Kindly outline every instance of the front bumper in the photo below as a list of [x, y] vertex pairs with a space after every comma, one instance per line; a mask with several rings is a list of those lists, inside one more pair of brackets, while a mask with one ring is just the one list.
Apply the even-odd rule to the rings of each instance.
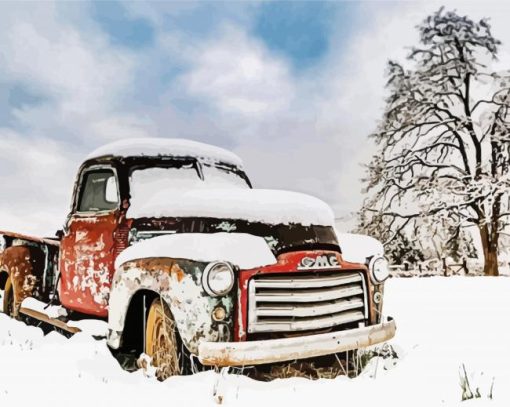
[[313, 335], [288, 338], [241, 342], [200, 342], [198, 358], [203, 365], [225, 366], [242, 366], [263, 364], [316, 357], [371, 346], [388, 340], [394, 337], [396, 329], [395, 321], [390, 318], [385, 322], [371, 326], [342, 331]]

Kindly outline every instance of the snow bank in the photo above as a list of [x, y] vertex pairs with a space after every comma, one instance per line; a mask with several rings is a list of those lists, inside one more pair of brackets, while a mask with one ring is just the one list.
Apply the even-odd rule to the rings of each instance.
[[137, 243], [124, 250], [117, 258], [115, 264], [116, 268], [128, 261], [136, 259], [160, 257], [180, 258], [206, 262], [217, 261], [227, 261], [238, 266], [244, 270], [276, 263], [276, 259], [264, 239], [250, 234], [221, 232], [212, 234], [190, 233], [182, 233], [155, 237]]
[[[144, 377], [143, 372], [127, 373], [120, 368], [109, 351], [104, 340], [96, 341], [84, 334], [78, 334], [68, 340], [55, 332], [44, 337], [40, 328], [29, 327], [0, 313], [0, 406], [29, 405], [44, 407], [74, 406], [79, 407], [96, 407], [170, 404], [202, 407], [215, 406], [214, 392], [223, 397], [223, 405], [249, 407], [274, 406], [304, 406], [337, 407], [343, 405], [362, 406], [465, 407], [507, 407], [510, 403], [510, 328], [508, 318], [510, 306], [510, 278], [459, 277], [447, 278], [436, 277], [417, 279], [389, 279], [385, 291], [385, 313], [394, 316], [398, 325], [396, 337], [391, 342], [401, 356], [395, 366], [378, 359], [373, 360], [361, 376], [354, 379], [339, 377], [333, 380], [284, 379], [267, 383], [254, 381], [246, 377], [233, 374], [219, 374], [211, 371], [190, 376], [172, 378], [163, 383]], [[482, 398], [461, 403], [460, 371], [464, 363], [473, 391], [478, 387]], [[493, 400], [486, 398], [494, 379]]]
[[87, 159], [97, 158], [110, 155], [123, 157], [136, 156], [169, 156], [192, 157], [203, 158], [207, 160], [218, 161], [234, 165], [238, 167], [242, 167], [242, 160], [235, 154], [222, 148], [190, 140], [174, 138], [133, 138], [131, 139], [125, 139], [113, 142], [100, 147], [88, 155]]
[[178, 190], [172, 189], [167, 189], [156, 192], [152, 196], [138, 197], [132, 200], [127, 216], [132, 218], [151, 217], [209, 217], [223, 219], [239, 219], [254, 222], [261, 222], [271, 224], [281, 224], [296, 223], [306, 225], [334, 225], [334, 216], [332, 210], [326, 203], [314, 197], [300, 193], [276, 190], [254, 189], [206, 189], [199, 188]]
[[106, 337], [108, 332], [108, 325], [106, 321], [95, 319], [85, 319], [77, 321], [72, 320], [67, 322], [67, 326], [79, 328], [82, 332], [92, 336]]
[[366, 235], [347, 233], [341, 233], [336, 231], [337, 236], [342, 253], [342, 256], [345, 261], [357, 263], [365, 263], [367, 258], [376, 255], [384, 255], [384, 248], [382, 243], [376, 239]]

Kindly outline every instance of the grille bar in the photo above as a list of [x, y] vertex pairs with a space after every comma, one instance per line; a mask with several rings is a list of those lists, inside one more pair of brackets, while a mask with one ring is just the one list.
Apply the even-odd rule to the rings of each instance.
[[251, 279], [248, 286], [248, 333], [275, 332], [289, 332], [321, 329], [364, 321], [368, 316], [366, 287], [363, 275], [359, 272], [338, 270], [334, 272], [316, 272], [312, 271], [291, 273], [284, 275], [258, 275]]
[[331, 303], [311, 304], [290, 305], [282, 304], [276, 304], [269, 306], [264, 305], [260, 306], [257, 306], [256, 313], [257, 317], [277, 317], [281, 316], [302, 317], [317, 316], [331, 314], [358, 308], [363, 308], [364, 304], [363, 299], [359, 298], [342, 300]]
[[339, 287], [335, 287], [323, 289], [315, 289], [304, 291], [264, 291], [256, 295], [256, 302], [312, 302], [332, 300], [358, 295], [363, 293], [363, 289], [358, 285], [351, 285], [353, 286]]
[[270, 320], [257, 323], [257, 328], [255, 332], [279, 332], [300, 331], [314, 329], [320, 329], [338, 325], [350, 323], [364, 320], [364, 313], [357, 311], [353, 311], [351, 312], [323, 317], [303, 320], [289, 321]]
[[362, 281], [362, 276], [358, 273], [349, 273], [347, 272], [337, 275], [315, 276], [311, 277], [307, 275], [301, 276], [285, 277], [287, 276], [276, 276], [269, 278], [258, 278], [253, 281], [257, 288], [304, 288], [327, 287], [358, 282]]

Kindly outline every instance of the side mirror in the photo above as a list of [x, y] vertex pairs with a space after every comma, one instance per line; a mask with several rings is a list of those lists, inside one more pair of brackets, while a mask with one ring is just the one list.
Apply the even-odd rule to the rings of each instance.
[[61, 240], [62, 239], [64, 235], [64, 231], [61, 229], [60, 229], [56, 231], [55, 236], [59, 239], [57, 240]]

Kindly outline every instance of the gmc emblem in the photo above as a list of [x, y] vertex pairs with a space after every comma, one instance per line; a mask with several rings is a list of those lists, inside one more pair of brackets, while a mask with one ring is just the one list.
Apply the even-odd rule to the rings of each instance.
[[297, 268], [300, 269], [313, 269], [336, 268], [340, 268], [340, 265], [336, 256], [337, 255], [320, 255], [314, 258], [310, 257], [303, 257], [300, 262]]

